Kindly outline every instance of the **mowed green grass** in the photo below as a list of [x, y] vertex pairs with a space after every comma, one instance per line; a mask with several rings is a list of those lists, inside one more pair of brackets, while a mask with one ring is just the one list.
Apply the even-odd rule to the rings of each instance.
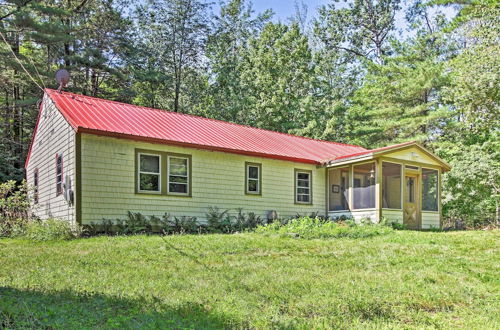
[[0, 240], [0, 327], [19, 328], [255, 328], [443, 328], [490, 329], [500, 328], [500, 231], [479, 231], [442, 233], [399, 231], [386, 235], [368, 239], [340, 239], [308, 240], [289, 238], [267, 237], [255, 234], [218, 235], [103, 237], [61, 242], [36, 243], [9, 239]]

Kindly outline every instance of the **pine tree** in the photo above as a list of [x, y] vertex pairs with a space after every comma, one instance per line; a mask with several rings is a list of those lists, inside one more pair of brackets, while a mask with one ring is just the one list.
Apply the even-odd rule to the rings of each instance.
[[249, 104], [244, 103], [247, 91], [243, 86], [242, 80], [243, 60], [251, 38], [256, 38], [261, 31], [264, 24], [269, 21], [273, 12], [267, 11], [255, 16], [251, 5], [244, 0], [231, 0], [221, 6], [220, 13], [214, 19], [212, 30], [207, 47], [207, 55], [212, 82], [209, 89], [211, 101], [207, 107], [205, 115], [215, 118], [235, 122], [240, 122], [244, 120], [246, 110]]
[[315, 116], [312, 98], [314, 83], [314, 67], [312, 61], [312, 56], [307, 37], [301, 31], [296, 23], [289, 26], [279, 23], [268, 23], [258, 38], [252, 38], [242, 64], [242, 73], [243, 87], [246, 91], [245, 101], [248, 105], [243, 121], [247, 124], [259, 127], [282, 132], [293, 132], [306, 126]]
[[[442, 98], [442, 91], [449, 83], [449, 78], [446, 72], [445, 60], [454, 54], [453, 44], [439, 32], [442, 28], [444, 23], [438, 15], [432, 28], [421, 22], [420, 28], [415, 36], [403, 41], [392, 39], [392, 55], [384, 58], [383, 64], [371, 63], [367, 66], [368, 70], [362, 87], [356, 91], [353, 102], [348, 114], [351, 123], [350, 134], [350, 139], [365, 146], [381, 146], [411, 140], [416, 140], [425, 144], [439, 136], [449, 117], [449, 110]], [[419, 21], [415, 17], [414, 22]]]
[[163, 106], [174, 111], [186, 111], [195, 100], [189, 98], [189, 94], [196, 85], [205, 83], [199, 81], [205, 79], [198, 74], [202, 72], [203, 56], [209, 29], [208, 12], [209, 5], [204, 2], [196, 0], [164, 0], [151, 2], [138, 8], [138, 20], [140, 32], [139, 39], [136, 43], [141, 52], [140, 57], [147, 53], [147, 58], [142, 61], [141, 66], [135, 68], [146, 71], [146, 77], [150, 73], [157, 76], [163, 84], [167, 84], [165, 99]]

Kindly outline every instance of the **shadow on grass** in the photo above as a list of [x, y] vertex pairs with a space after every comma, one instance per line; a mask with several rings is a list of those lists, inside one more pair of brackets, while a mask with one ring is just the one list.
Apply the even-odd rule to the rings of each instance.
[[131, 300], [106, 296], [98, 294], [79, 294], [69, 291], [50, 293], [26, 290], [22, 290], [6, 287], [0, 287], [0, 329], [6, 329], [30, 328], [34, 329], [71, 328], [89, 328], [93, 327], [106, 328], [168, 328], [217, 329], [226, 328], [238, 325], [225, 317], [209, 311], [198, 304], [191, 304], [187, 303], [180, 306], [172, 307], [166, 306], [157, 299]]

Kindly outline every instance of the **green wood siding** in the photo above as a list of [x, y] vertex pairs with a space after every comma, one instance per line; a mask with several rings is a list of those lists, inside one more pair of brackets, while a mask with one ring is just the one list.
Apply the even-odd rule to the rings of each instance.
[[[319, 211], [323, 216], [326, 210], [325, 201], [325, 168], [318, 168], [312, 165], [226, 153], [139, 142], [113, 138], [82, 134], [81, 142], [82, 202], [82, 223], [98, 222], [104, 218], [111, 219], [124, 218], [127, 211], [140, 212], [145, 215], [161, 215], [166, 212], [178, 216], [195, 216], [203, 222], [208, 206], [217, 206], [223, 209], [230, 209], [234, 214], [239, 206], [246, 212], [252, 212], [265, 217], [268, 210], [276, 210], [281, 217], [290, 217], [297, 213], [306, 214]], [[187, 155], [191, 155], [191, 198], [169, 195], [150, 195], [136, 194], [136, 173], [135, 169], [136, 149]], [[312, 205], [294, 203], [295, 197], [295, 168], [312, 171]], [[261, 175], [262, 197], [258, 198], [245, 194], [245, 162], [258, 163], [262, 165]]]

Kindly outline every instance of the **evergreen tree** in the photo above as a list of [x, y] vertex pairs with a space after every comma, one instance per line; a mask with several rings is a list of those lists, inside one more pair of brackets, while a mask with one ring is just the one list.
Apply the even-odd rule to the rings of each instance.
[[[446, 73], [444, 60], [454, 55], [454, 46], [440, 31], [445, 23], [438, 14], [431, 24], [421, 22], [420, 28], [415, 36], [405, 41], [391, 40], [392, 55], [384, 58], [383, 64], [372, 63], [368, 64], [368, 71], [362, 87], [356, 91], [353, 105], [349, 110], [350, 134], [350, 140], [368, 147], [383, 146], [390, 144], [413, 140], [425, 143], [438, 137], [446, 124], [449, 114], [448, 108], [442, 99], [442, 89], [449, 84], [449, 78]], [[420, 20], [414, 18], [415, 23]]]
[[319, 18], [314, 21], [314, 27], [317, 33], [328, 48], [344, 53], [346, 57], [350, 57], [354, 60], [368, 60], [382, 63], [384, 56], [388, 56], [389, 50], [387, 41], [395, 27], [395, 16], [400, 6], [400, 0], [355, 0], [344, 7], [338, 7], [334, 2], [319, 8]]
[[208, 11], [209, 5], [204, 2], [196, 0], [164, 0], [150, 2], [146, 5], [140, 6], [137, 11], [140, 32], [139, 39], [136, 44], [140, 50], [143, 60], [138, 63], [143, 65], [137, 69], [146, 71], [146, 76], [153, 73], [153, 83], [159, 79], [163, 84], [167, 84], [166, 95], [160, 95], [164, 99], [162, 107], [168, 108], [174, 111], [184, 111], [189, 108], [195, 100], [189, 98], [192, 88], [198, 85], [203, 77], [198, 75], [203, 64], [204, 51], [209, 30]]
[[269, 11], [254, 16], [251, 5], [244, 0], [231, 0], [221, 6], [220, 12], [214, 19], [212, 30], [207, 47], [207, 55], [212, 82], [209, 88], [209, 93], [212, 101], [207, 105], [205, 115], [215, 118], [235, 122], [240, 122], [244, 120], [245, 112], [249, 105], [244, 102], [247, 92], [242, 84], [243, 60], [251, 38], [256, 38], [264, 25], [270, 18], [273, 12]]
[[312, 97], [314, 85], [314, 70], [311, 51], [309, 47], [308, 39], [300, 30], [296, 23], [289, 26], [279, 23], [268, 23], [258, 38], [252, 38], [242, 64], [242, 73], [243, 87], [246, 92], [244, 98], [248, 106], [243, 116], [244, 123], [263, 128], [283, 132], [293, 132], [306, 126], [315, 116]]

